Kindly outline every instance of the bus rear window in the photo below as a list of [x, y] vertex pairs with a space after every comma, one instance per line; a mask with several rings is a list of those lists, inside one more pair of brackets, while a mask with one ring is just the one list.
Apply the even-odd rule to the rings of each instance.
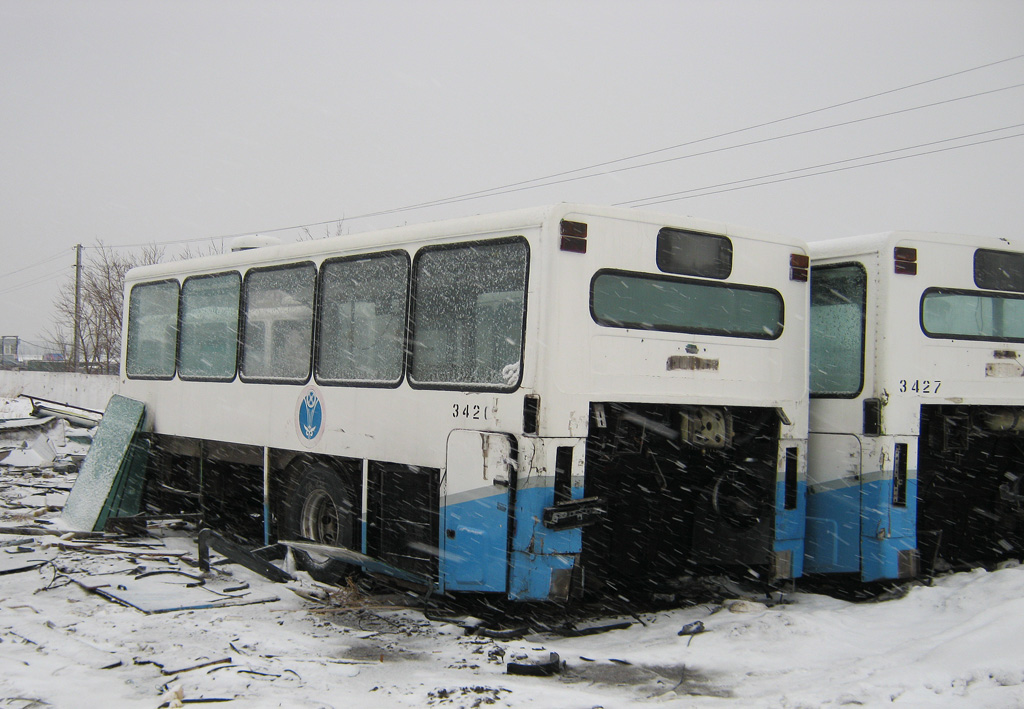
[[1018, 296], [996, 295], [980, 292], [933, 288], [925, 291], [921, 299], [920, 312], [921, 327], [925, 334], [933, 338], [1024, 342], [1024, 295]]
[[593, 319], [602, 326], [761, 339], [776, 339], [782, 334], [784, 318], [783, 296], [771, 289], [751, 286], [697, 281], [618, 271], [601, 271], [593, 278], [591, 288], [591, 309]]
[[725, 236], [668, 228], [662, 228], [658, 234], [656, 258], [658, 267], [661, 271], [682, 275], [721, 279], [725, 279], [731, 274], [733, 254], [732, 242]]
[[984, 249], [979, 249], [975, 252], [974, 263], [974, 282], [980, 288], [991, 290], [1024, 292], [1024, 254]]
[[175, 280], [154, 283], [140, 284], [133, 287], [130, 294], [126, 359], [126, 372], [129, 377], [144, 379], [169, 379], [174, 377], [177, 334], [178, 284]]

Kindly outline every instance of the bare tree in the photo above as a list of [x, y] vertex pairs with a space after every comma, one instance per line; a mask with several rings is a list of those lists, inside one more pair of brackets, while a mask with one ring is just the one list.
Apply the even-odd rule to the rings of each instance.
[[[89, 256], [83, 265], [81, 276], [81, 299], [79, 311], [80, 324], [78, 350], [88, 372], [116, 373], [123, 320], [122, 306], [125, 275], [132, 267], [156, 263], [163, 259], [163, 249], [149, 246], [136, 253], [118, 252], [98, 241], [97, 246], [90, 249]], [[60, 288], [54, 303], [54, 327], [47, 333], [50, 340], [62, 346], [66, 352], [71, 348], [75, 322], [75, 279], [73, 274]]]
[[173, 261], [183, 260], [223, 254], [225, 251], [223, 243], [219, 246], [214, 241], [210, 241], [203, 247], [194, 247], [190, 244], [186, 245], [180, 249], [176, 256], [171, 259]]

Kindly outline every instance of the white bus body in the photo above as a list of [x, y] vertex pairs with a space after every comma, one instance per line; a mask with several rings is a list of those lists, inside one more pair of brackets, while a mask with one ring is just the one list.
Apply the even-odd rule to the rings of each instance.
[[219, 526], [251, 525], [240, 533], [291, 542], [310, 569], [328, 574], [339, 559], [439, 590], [491, 592], [522, 600], [565, 599], [571, 591], [657, 582], [707, 567], [752, 568], [772, 579], [796, 577], [802, 566], [807, 422], [807, 260], [805, 244], [698, 220], [610, 208], [561, 205], [258, 249], [134, 269], [126, 278], [122, 392], [146, 403], [153, 427], [152, 491], [200, 496], [203, 512]]
[[931, 570], [938, 564], [994, 558], [1021, 549], [1021, 470], [1024, 411], [1024, 261], [1023, 246], [1001, 239], [926, 233], [896, 232], [812, 243], [811, 368], [811, 407], [806, 572], [851, 572], [866, 581], [909, 577], [917, 574], [919, 561]]

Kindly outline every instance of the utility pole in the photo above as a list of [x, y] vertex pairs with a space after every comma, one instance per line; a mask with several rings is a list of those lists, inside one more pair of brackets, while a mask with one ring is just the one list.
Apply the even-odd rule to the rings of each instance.
[[76, 244], [76, 251], [75, 301], [74, 328], [72, 355], [72, 371], [77, 373], [78, 369], [79, 350], [80, 328], [81, 298], [82, 253], [83, 248], [81, 244]]

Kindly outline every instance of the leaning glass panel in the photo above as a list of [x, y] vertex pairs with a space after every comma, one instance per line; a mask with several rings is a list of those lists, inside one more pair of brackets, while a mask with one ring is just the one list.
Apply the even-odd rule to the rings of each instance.
[[166, 281], [156, 283], [140, 284], [133, 287], [130, 294], [126, 359], [126, 373], [131, 378], [169, 379], [174, 376], [177, 326], [178, 286], [177, 281]]
[[940, 289], [928, 289], [922, 297], [921, 306], [921, 323], [923, 331], [930, 337], [956, 339], [1024, 342], [1024, 296], [999, 296], [981, 292]]
[[244, 285], [245, 319], [241, 373], [244, 378], [286, 382], [305, 382], [310, 372], [315, 274], [315, 267], [311, 264], [250, 270], [246, 275]]
[[397, 384], [402, 376], [404, 335], [409, 266], [407, 256], [402, 252], [375, 255], [326, 262], [321, 269], [320, 324], [317, 358], [317, 380], [329, 383], [353, 383]]
[[234, 378], [236, 369], [238, 321], [238, 310], [241, 279], [238, 273], [233, 273], [189, 278], [183, 284], [181, 294], [181, 327], [178, 372], [180, 378], [229, 381]]
[[602, 326], [762, 339], [777, 339], [783, 331], [784, 309], [782, 297], [777, 291], [765, 288], [660, 277], [644, 274], [613, 271], [602, 271], [592, 280], [591, 299], [592, 317]]
[[414, 285], [414, 314], [410, 379], [415, 384], [438, 385], [458, 385], [474, 389], [514, 390], [520, 382], [526, 297], [528, 247], [526, 241], [518, 239], [423, 249], [417, 256]]
[[810, 361], [810, 388], [813, 396], [848, 397], [857, 396], [861, 390], [863, 379], [866, 284], [866, 272], [861, 265], [815, 266], [811, 272]]

